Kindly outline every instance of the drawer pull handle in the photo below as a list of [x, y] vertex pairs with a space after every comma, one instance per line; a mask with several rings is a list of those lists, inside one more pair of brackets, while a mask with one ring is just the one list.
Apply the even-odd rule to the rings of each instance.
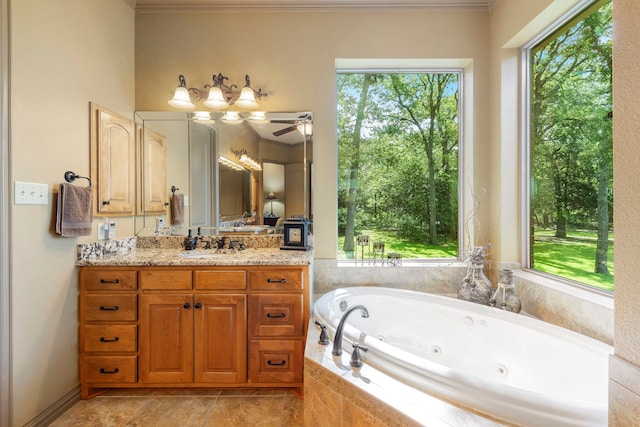
[[100, 281], [101, 284], [117, 284], [119, 283], [119, 279], [115, 279], [110, 281], [101, 278]]
[[272, 360], [268, 360], [267, 363], [268, 365], [273, 366], [281, 366], [286, 365], [286, 360], [282, 360], [278, 362], [273, 362]]
[[276, 315], [270, 314], [272, 313], [267, 313], [267, 318], [282, 318], [286, 317], [286, 314], [284, 312]]
[[105, 369], [106, 368], [100, 368], [100, 373], [103, 374], [117, 374], [119, 372], [119, 368], [116, 368], [110, 371]]
[[117, 311], [119, 310], [119, 306], [115, 305], [117, 306], [111, 307], [100, 306], [100, 310], [105, 311]]
[[119, 337], [116, 336], [115, 338], [111, 339], [107, 339], [103, 337], [100, 338], [100, 342], [117, 342], [119, 341]]
[[286, 283], [286, 279], [285, 278], [279, 279], [274, 279], [268, 278], [267, 281], [269, 283]]

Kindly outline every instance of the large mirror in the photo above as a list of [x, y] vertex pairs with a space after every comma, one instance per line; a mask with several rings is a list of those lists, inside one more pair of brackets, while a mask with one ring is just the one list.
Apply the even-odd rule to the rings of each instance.
[[242, 113], [236, 119], [213, 113], [165, 112], [140, 111], [135, 114], [139, 150], [137, 214], [135, 224], [137, 235], [171, 234], [181, 235], [197, 228], [215, 234], [220, 228], [239, 227], [256, 232], [274, 232], [283, 219], [293, 216], [304, 216], [311, 219], [312, 127], [312, 116], [311, 112]]

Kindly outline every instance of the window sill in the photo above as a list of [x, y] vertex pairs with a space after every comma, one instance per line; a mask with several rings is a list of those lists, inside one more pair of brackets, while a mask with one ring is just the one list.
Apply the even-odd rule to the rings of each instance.
[[590, 303], [595, 304], [607, 309], [613, 310], [614, 304], [614, 294], [594, 288], [593, 289], [582, 286], [550, 276], [538, 273], [532, 270], [513, 270], [514, 277], [560, 292]]
[[374, 265], [373, 261], [365, 260], [364, 261], [358, 260], [336, 260], [337, 264], [337, 267], [353, 267], [364, 268], [368, 267], [375, 268], [400, 268], [407, 267], [411, 268], [420, 267], [455, 267], [457, 268], [462, 267], [466, 268], [467, 264], [456, 259], [402, 259], [401, 264], [399, 265], [393, 265], [383, 264], [378, 260]]

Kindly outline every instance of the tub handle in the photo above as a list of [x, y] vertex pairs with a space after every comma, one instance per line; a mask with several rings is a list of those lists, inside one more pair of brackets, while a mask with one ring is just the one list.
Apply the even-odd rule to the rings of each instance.
[[353, 343], [353, 347], [354, 349], [351, 356], [350, 365], [354, 367], [361, 367], [363, 364], [362, 358], [360, 353], [360, 349], [361, 350], [365, 352], [368, 352], [368, 347], [361, 345], [357, 343]]
[[329, 341], [328, 336], [326, 330], [326, 325], [322, 324], [318, 321], [316, 319], [315, 324], [318, 325], [321, 329], [321, 331], [318, 343], [322, 345], [328, 345]]

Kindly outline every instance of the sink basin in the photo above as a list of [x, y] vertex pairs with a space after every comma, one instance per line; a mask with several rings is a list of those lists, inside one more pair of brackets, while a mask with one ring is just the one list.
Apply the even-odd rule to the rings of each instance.
[[222, 233], [245, 234], [266, 234], [268, 230], [272, 229], [273, 227], [265, 225], [243, 225], [245, 226], [225, 227], [219, 227], [218, 232]]
[[210, 250], [202, 249], [201, 250], [183, 251], [178, 254], [181, 258], [190, 259], [207, 258], [226, 257], [241, 252], [241, 251], [230, 249], [214, 249]]

